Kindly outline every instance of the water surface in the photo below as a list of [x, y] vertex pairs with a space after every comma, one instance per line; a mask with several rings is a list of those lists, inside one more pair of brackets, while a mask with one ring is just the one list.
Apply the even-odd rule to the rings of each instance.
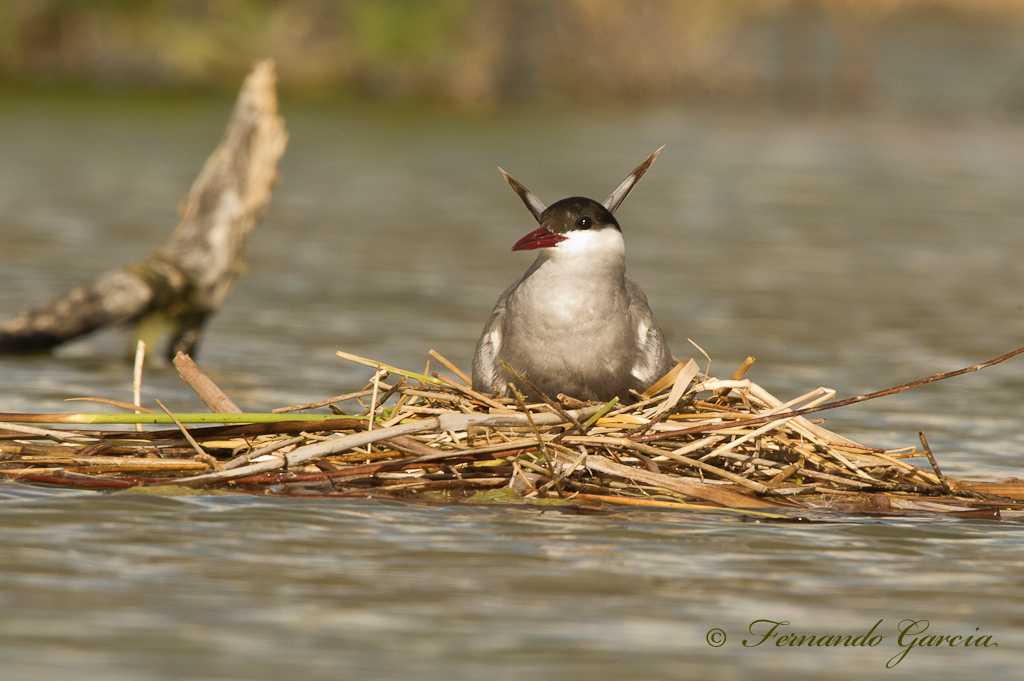
[[[530, 256], [508, 251], [533, 222], [495, 168], [503, 166], [547, 202], [578, 193], [602, 199], [654, 148], [669, 145], [618, 214], [627, 241], [629, 274], [644, 288], [677, 356], [701, 357], [688, 338], [712, 356], [712, 374], [727, 375], [749, 354], [758, 359], [749, 376], [785, 400], [824, 384], [846, 397], [974, 364], [1024, 345], [1024, 268], [1019, 259], [1024, 197], [1024, 127], [1014, 123], [706, 113], [665, 108], [651, 111], [518, 111], [479, 119], [426, 111], [394, 112], [284, 103], [291, 141], [270, 211], [249, 245], [249, 270], [207, 332], [198, 361], [244, 409], [257, 411], [357, 390], [370, 374], [333, 356], [338, 349], [418, 370], [433, 347], [467, 369], [478, 333], [498, 293], [529, 266]], [[0, 662], [5, 678], [514, 678], [817, 678], [827, 668], [833, 678], [1011, 678], [1023, 653], [1021, 524], [931, 518], [861, 519], [826, 514], [812, 524], [751, 524], [732, 514], [596, 513], [239, 497], [156, 498], [5, 487], [0, 492]], [[0, 107], [0, 315], [51, 297], [161, 246], [175, 223], [177, 205], [221, 133], [229, 102], [8, 98]], [[829, 414], [825, 425], [869, 445], [911, 446], [924, 429], [946, 473], [988, 480], [1021, 473], [1021, 361]], [[130, 398], [130, 367], [121, 361], [126, 334], [106, 331], [47, 357], [0, 358], [0, 411], [71, 411], [65, 397]], [[862, 634], [881, 618], [884, 641], [873, 649], [746, 649], [740, 642], [755, 619], [787, 620], [798, 633]], [[916, 649], [890, 671], [899, 621], [928, 618], [933, 634], [991, 634], [999, 647]], [[181, 411], [202, 408], [174, 371], [148, 369], [143, 393]], [[723, 629], [729, 641], [715, 649], [704, 638], [711, 628]]]

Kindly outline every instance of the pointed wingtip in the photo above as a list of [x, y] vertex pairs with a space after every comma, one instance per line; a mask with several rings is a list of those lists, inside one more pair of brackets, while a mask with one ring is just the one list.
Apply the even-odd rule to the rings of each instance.
[[509, 185], [516, 193], [538, 223], [541, 221], [541, 215], [546, 207], [537, 197], [524, 186], [499, 166], [498, 168]]
[[634, 185], [643, 176], [652, 165], [666, 145], [662, 145], [633, 170], [629, 176], [634, 178]]
[[613, 213], [622, 203], [637, 183], [647, 171], [659, 155], [666, 145], [662, 145], [633, 170], [613, 193], [609, 197], [604, 204], [607, 209]]
[[663, 145], [653, 152], [641, 165], [645, 165], [649, 167], [664, 149], [668, 145]]

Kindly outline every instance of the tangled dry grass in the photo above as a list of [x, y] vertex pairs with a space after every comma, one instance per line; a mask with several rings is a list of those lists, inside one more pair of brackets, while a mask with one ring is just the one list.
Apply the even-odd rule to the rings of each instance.
[[[4, 414], [0, 426], [0, 472], [7, 480], [81, 488], [181, 493], [185, 491], [384, 498], [456, 503], [530, 503], [581, 506], [650, 506], [683, 509], [742, 509], [745, 514], [792, 515], [792, 510], [826, 507], [861, 513], [927, 511], [987, 518], [1024, 512], [1024, 484], [1014, 479], [995, 484], [953, 480], [943, 475], [921, 434], [922, 449], [888, 451], [851, 441], [800, 414], [870, 397], [833, 402], [834, 391], [820, 387], [785, 403], [743, 376], [751, 359], [727, 381], [702, 375], [693, 360], [680, 365], [630, 405], [583, 403], [564, 396], [529, 401], [518, 391], [515, 399], [498, 399], [473, 391], [467, 376], [434, 351], [430, 353], [454, 375], [414, 373], [344, 353], [338, 355], [373, 368], [373, 376], [363, 389], [316, 403], [287, 406], [270, 413], [76, 415]], [[175, 361], [183, 376], [216, 411], [239, 411], [186, 356]], [[176, 429], [146, 431], [38, 428], [30, 423], [175, 422]], [[987, 366], [993, 362], [915, 382], [921, 383]], [[149, 411], [133, 405], [93, 398], [139, 412]], [[356, 405], [360, 413], [346, 414], [338, 405]], [[928, 469], [911, 464], [911, 458], [931, 462]], [[332, 414], [295, 413], [327, 408]], [[213, 420], [221, 425], [183, 426]]]

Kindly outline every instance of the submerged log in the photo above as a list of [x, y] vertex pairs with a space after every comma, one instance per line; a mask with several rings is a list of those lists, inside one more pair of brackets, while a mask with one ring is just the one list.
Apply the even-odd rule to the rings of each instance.
[[195, 181], [183, 205], [180, 222], [165, 247], [150, 254], [143, 260], [104, 274], [95, 281], [41, 307], [27, 309], [0, 325], [0, 353], [42, 352], [108, 325], [134, 324], [134, 335], [154, 348], [164, 334], [170, 335], [164, 354], [170, 361], [179, 351], [194, 356], [205, 323], [225, 302], [235, 281], [245, 270], [243, 258], [246, 241], [265, 213], [277, 175], [277, 164], [288, 142], [283, 120], [277, 113], [276, 78], [273, 60], [259, 62], [244, 82], [224, 136]]

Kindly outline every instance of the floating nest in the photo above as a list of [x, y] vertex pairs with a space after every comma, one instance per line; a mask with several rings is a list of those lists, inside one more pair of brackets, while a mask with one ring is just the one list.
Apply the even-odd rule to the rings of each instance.
[[[727, 381], [702, 375], [690, 359], [630, 404], [596, 404], [516, 392], [515, 399], [495, 398], [472, 390], [467, 376], [433, 350], [430, 354], [452, 374], [414, 373], [344, 353], [338, 355], [373, 368], [373, 377], [362, 390], [316, 403], [283, 407], [270, 414], [159, 414], [108, 399], [88, 398], [133, 410], [124, 414], [0, 414], [0, 479], [84, 489], [128, 490], [169, 494], [222, 491], [251, 494], [362, 497], [456, 503], [529, 503], [588, 507], [635, 506], [683, 509], [739, 509], [748, 514], [789, 517], [801, 509], [828, 508], [857, 513], [934, 512], [982, 518], [1024, 513], [1024, 482], [1014, 479], [996, 483], [971, 482], [944, 477], [921, 434], [922, 449], [885, 450], [852, 441], [801, 415], [868, 397], [829, 403], [835, 393], [822, 387], [785, 403], [743, 376], [749, 361]], [[186, 356], [175, 362], [184, 377], [217, 412], [238, 410]], [[95, 423], [175, 423], [171, 430], [95, 430]], [[72, 424], [77, 427], [41, 428], [39, 424]], [[295, 413], [321, 409], [332, 414]]]

